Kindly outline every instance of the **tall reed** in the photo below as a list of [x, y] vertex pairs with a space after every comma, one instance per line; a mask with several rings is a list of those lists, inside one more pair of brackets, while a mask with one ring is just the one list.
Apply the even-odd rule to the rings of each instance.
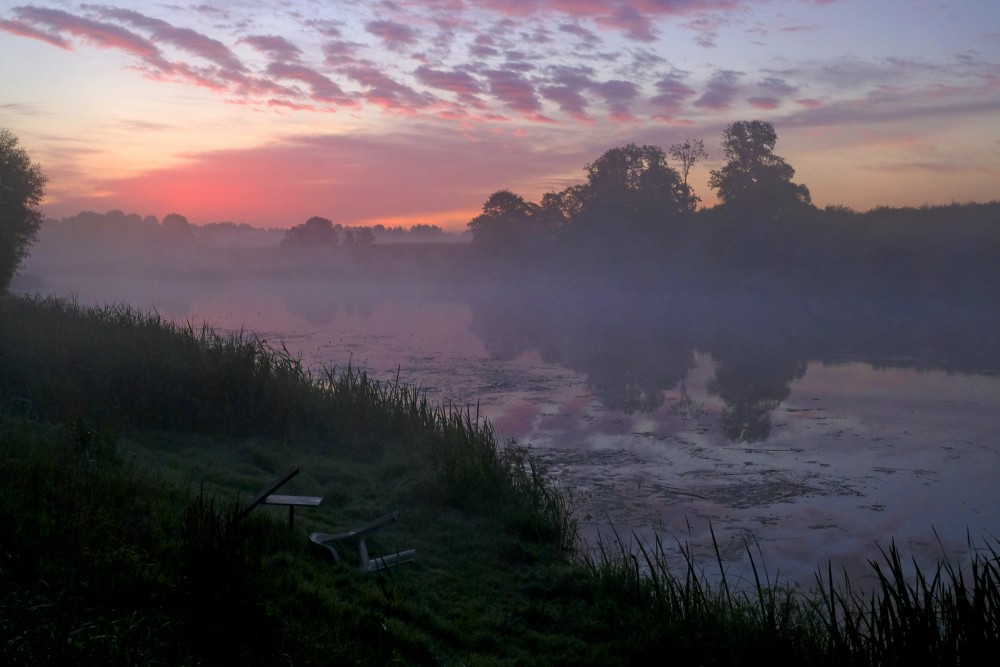
[[595, 578], [604, 583], [602, 590], [611, 600], [617, 600], [618, 631], [624, 634], [633, 651], [632, 663], [670, 654], [678, 664], [749, 664], [766, 655], [769, 664], [819, 664], [824, 652], [823, 629], [809, 603], [790, 588], [762, 577], [758, 561], [747, 544], [747, 552], [754, 574], [753, 586], [735, 585], [730, 582], [716, 547], [718, 576], [714, 578], [697, 562], [688, 546], [678, 542], [675, 554], [668, 550], [658, 535], [650, 542], [637, 537], [627, 542], [613, 528], [613, 539], [599, 541], [595, 548], [584, 556], [584, 563]]
[[377, 460], [389, 446], [432, 465], [436, 485], [450, 501], [497, 514], [519, 535], [571, 548], [576, 532], [567, 498], [526, 450], [513, 443], [500, 444], [490, 424], [452, 406], [432, 405], [420, 389], [395, 380], [379, 382], [357, 368], [310, 370], [282, 344], [277, 345], [241, 331], [222, 335], [206, 325], [174, 324], [154, 311], [144, 312], [122, 304], [87, 309], [72, 301], [21, 295], [0, 300], [0, 404], [29, 406], [37, 418], [59, 422], [80, 419], [126, 429], [153, 429], [233, 436], [267, 436], [320, 443], [331, 450]]
[[978, 548], [969, 537], [968, 542], [972, 558], [965, 567], [957, 567], [946, 556], [927, 572], [912, 558], [909, 571], [897, 546], [893, 541], [887, 549], [880, 548], [882, 561], [870, 560], [878, 586], [870, 591], [859, 590], [845, 574], [843, 585], [835, 585], [831, 566], [827, 568], [826, 576], [816, 575], [829, 636], [829, 653], [847, 663], [861, 665], [921, 665], [993, 664], [1000, 649], [1000, 560], [996, 548], [997, 541]]

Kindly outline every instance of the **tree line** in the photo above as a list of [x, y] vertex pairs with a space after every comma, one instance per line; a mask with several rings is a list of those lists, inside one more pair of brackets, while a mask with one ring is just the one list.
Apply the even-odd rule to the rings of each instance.
[[[585, 181], [558, 192], [546, 192], [536, 204], [506, 189], [492, 193], [468, 226], [472, 252], [427, 253], [435, 265], [447, 260], [463, 278], [489, 277], [492, 270], [541, 270], [594, 276], [637, 274], [642, 279], [661, 279], [667, 274], [687, 280], [730, 281], [756, 272], [813, 283], [852, 282], [862, 285], [872, 279], [919, 285], [963, 282], [978, 288], [1000, 275], [1000, 202], [912, 208], [879, 207], [862, 214], [843, 206], [814, 207], [807, 186], [794, 182], [795, 169], [774, 152], [778, 137], [772, 123], [755, 120], [734, 122], [724, 130], [721, 145], [726, 164], [710, 173], [709, 186], [716, 191], [719, 204], [703, 208], [688, 179], [690, 169], [707, 156], [702, 139], [689, 139], [664, 150], [658, 146], [629, 144], [611, 149], [584, 167]], [[427, 224], [412, 227], [344, 226], [317, 215], [282, 232], [226, 222], [197, 226], [175, 212], [162, 218], [112, 211], [105, 214], [86, 212], [61, 221], [45, 221], [45, 246], [79, 253], [88, 241], [121, 249], [123, 254], [158, 256], [171, 248], [199, 246], [280, 247], [289, 257], [322, 256], [331, 248], [341, 248], [365, 261], [398, 261], [400, 252], [373, 254], [364, 250], [376, 242], [448, 240], [439, 226]], [[37, 207], [45, 192], [46, 178], [8, 130], [0, 130], [0, 291], [4, 291], [39, 234], [42, 217]], [[409, 253], [404, 259], [419, 271], [420, 254]]]
[[[687, 181], [690, 169], [707, 155], [702, 139], [691, 139], [671, 146], [668, 153], [658, 146], [630, 144], [609, 150], [584, 168], [586, 181], [557, 192], [545, 193], [538, 204], [529, 202], [508, 190], [500, 190], [492, 194], [483, 206], [483, 212], [468, 223], [474, 242], [503, 250], [553, 240], [561, 235], [638, 233], [649, 236], [672, 224], [692, 219], [700, 200]], [[718, 192], [720, 210], [735, 211], [758, 220], [767, 219], [777, 220], [807, 213], [812, 206], [808, 187], [792, 182], [795, 171], [784, 159], [773, 152], [778, 137], [771, 123], [755, 120], [734, 122], [724, 132], [721, 146], [728, 162], [720, 169], [711, 171], [709, 185]], [[680, 170], [670, 165], [671, 158], [680, 164]]]
[[873, 276], [897, 280], [935, 280], [974, 270], [979, 278], [985, 270], [993, 271], [1000, 252], [1000, 202], [896, 209], [879, 207], [862, 214], [844, 206], [814, 207], [808, 186], [794, 181], [795, 169], [774, 151], [778, 136], [772, 123], [753, 120], [733, 122], [723, 132], [721, 146], [726, 164], [710, 172], [709, 187], [716, 191], [718, 205], [698, 209], [699, 198], [687, 181], [690, 168], [707, 156], [702, 139], [690, 139], [664, 150], [658, 146], [629, 144], [609, 150], [584, 168], [585, 181], [558, 192], [547, 192], [535, 204], [506, 189], [493, 192], [468, 226], [483, 266], [541, 266], [599, 273], [602, 267], [625, 273], [636, 270], [698, 274], [794, 273], [818, 280], [865, 280]]

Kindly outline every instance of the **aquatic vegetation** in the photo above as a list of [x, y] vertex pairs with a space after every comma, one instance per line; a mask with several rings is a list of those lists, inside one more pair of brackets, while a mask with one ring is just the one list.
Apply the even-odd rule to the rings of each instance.
[[905, 664], [986, 664], [1000, 646], [1000, 555], [997, 550], [1000, 540], [977, 545], [969, 538], [969, 549], [973, 556], [970, 562], [959, 568], [944, 555], [929, 571], [914, 560], [908, 566], [894, 542], [886, 549], [880, 547], [882, 559], [869, 561], [878, 582], [874, 590], [857, 589], [844, 574], [844, 583], [837, 585], [830, 565], [825, 576], [817, 575], [831, 653], [853, 664], [874, 665]]

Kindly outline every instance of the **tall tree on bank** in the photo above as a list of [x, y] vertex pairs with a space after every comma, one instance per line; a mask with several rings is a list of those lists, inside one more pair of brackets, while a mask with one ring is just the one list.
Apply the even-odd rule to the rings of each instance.
[[753, 120], [733, 122], [723, 132], [722, 147], [727, 162], [721, 169], [710, 171], [709, 187], [718, 190], [719, 199], [725, 208], [760, 219], [775, 219], [786, 216], [790, 213], [802, 212], [812, 204], [807, 186], [791, 182], [796, 171], [780, 157], [772, 153], [778, 138], [771, 122]]
[[556, 223], [556, 213], [526, 200], [509, 190], [504, 189], [492, 193], [483, 206], [483, 212], [468, 223], [473, 243], [480, 247], [503, 251], [523, 250], [537, 246], [547, 240], [552, 228]]
[[700, 139], [689, 139], [681, 143], [671, 145], [669, 149], [669, 156], [681, 164], [681, 173], [684, 185], [688, 187], [688, 178], [690, 170], [694, 165], [702, 159], [708, 157], [708, 153], [704, 150], [704, 142]]
[[37, 164], [32, 164], [26, 151], [19, 145], [17, 137], [7, 129], [0, 128], [0, 293], [5, 292], [35, 239], [43, 217], [36, 207], [44, 195], [46, 178]]
[[579, 201], [579, 212], [574, 217], [574, 222], [581, 222], [590, 227], [607, 227], [612, 229], [624, 225], [646, 229], [671, 220], [693, 210], [697, 201], [676, 170], [671, 167], [662, 148], [652, 145], [639, 146], [632, 143], [609, 150], [592, 163], [585, 166], [588, 181], [573, 194]]

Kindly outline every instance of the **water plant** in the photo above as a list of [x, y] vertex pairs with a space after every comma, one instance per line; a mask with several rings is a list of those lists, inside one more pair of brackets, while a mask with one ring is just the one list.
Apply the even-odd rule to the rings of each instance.
[[825, 577], [817, 575], [829, 639], [829, 651], [847, 663], [863, 665], [958, 664], [991, 664], [1000, 645], [1000, 556], [997, 551], [998, 541], [977, 546], [970, 537], [967, 544], [973, 557], [963, 568], [953, 564], [942, 548], [942, 558], [928, 571], [913, 558], [908, 566], [894, 541], [886, 548], [879, 548], [883, 560], [869, 560], [878, 584], [871, 590], [858, 589], [845, 574], [842, 583], [835, 582], [830, 565]]

